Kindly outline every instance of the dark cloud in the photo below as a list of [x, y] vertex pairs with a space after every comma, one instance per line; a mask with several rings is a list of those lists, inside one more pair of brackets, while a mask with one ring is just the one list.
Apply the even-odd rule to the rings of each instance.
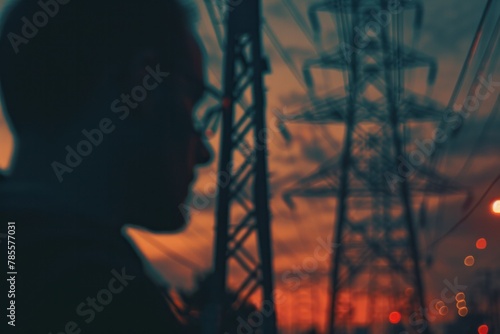
[[425, 12], [422, 36], [422, 41], [419, 45], [419, 49], [441, 58], [449, 55], [454, 56], [457, 60], [457, 64], [461, 63], [466, 52], [470, 45], [486, 3], [486, 0], [472, 1], [440, 0], [442, 1], [425, 1]]

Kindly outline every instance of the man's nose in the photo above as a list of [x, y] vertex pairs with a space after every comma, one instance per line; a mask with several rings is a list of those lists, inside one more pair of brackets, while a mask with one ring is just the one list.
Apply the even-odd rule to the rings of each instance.
[[204, 165], [210, 162], [213, 156], [211, 148], [209, 146], [202, 137], [197, 137], [197, 141], [196, 160], [196, 165]]

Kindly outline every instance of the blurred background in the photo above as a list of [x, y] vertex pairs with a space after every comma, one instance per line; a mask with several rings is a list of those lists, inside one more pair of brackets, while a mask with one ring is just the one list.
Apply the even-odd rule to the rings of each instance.
[[[332, 259], [323, 255], [332, 239], [337, 223], [338, 198], [331, 194], [316, 196], [304, 190], [311, 185], [304, 180], [323, 167], [334, 166], [343, 149], [346, 128], [344, 123], [316, 117], [321, 110], [311, 100], [311, 83], [303, 66], [340, 45], [339, 34], [340, 24], [327, 12], [318, 12], [316, 28], [321, 28], [314, 38], [315, 27], [310, 20], [314, 1], [284, 0], [264, 0], [262, 4], [262, 44], [271, 71], [264, 76], [266, 103], [266, 123], [272, 128], [268, 138], [268, 157], [274, 286], [283, 294], [286, 301], [277, 305], [277, 322], [279, 331], [285, 333], [326, 332], [329, 300], [329, 281]], [[500, 184], [494, 183], [500, 167], [500, 122], [498, 100], [500, 84], [496, 84], [481, 105], [440, 148], [436, 173], [443, 176], [453, 191], [437, 190], [438, 195], [426, 199], [426, 191], [413, 202], [426, 304], [435, 311], [429, 319], [438, 333], [479, 333], [488, 333], [482, 325], [487, 326], [492, 334], [499, 321], [500, 243], [500, 201]], [[417, 66], [399, 83], [423, 98], [426, 108], [446, 109], [459, 80], [463, 82], [451, 107], [462, 104], [471, 88], [478, 84], [477, 70], [483, 65], [485, 53], [490, 60], [484, 78], [492, 75], [493, 82], [500, 82], [498, 59], [498, 23], [486, 27], [477, 41], [475, 52], [464, 75], [460, 76], [488, 1], [440, 0], [423, 2], [422, 23], [418, 25], [418, 10], [410, 11], [399, 29], [400, 36], [436, 67], [435, 79], [429, 84], [429, 68]], [[202, 288], [202, 277], [213, 269], [214, 259], [216, 190], [221, 126], [206, 130], [216, 156], [212, 164], [199, 170], [191, 201], [191, 221], [185, 230], [176, 234], [161, 235], [135, 230], [128, 231], [159, 275], [167, 282], [175, 303], [184, 308], [193, 300], [186, 296]], [[396, 333], [403, 333], [398, 324], [407, 322], [396, 301], [372, 304], [373, 300], [366, 295], [342, 301], [345, 327], [338, 333], [381, 333], [375, 328], [391, 328]], [[205, 51], [207, 78], [216, 91], [222, 89], [223, 51], [216, 32], [224, 27], [224, 20], [217, 16], [211, 18], [210, 8], [218, 13], [225, 13], [216, 2], [197, 0], [191, 3], [197, 14], [196, 28]], [[317, 64], [310, 71], [316, 101], [324, 101], [344, 86], [342, 73]], [[13, 136], [3, 117], [0, 121], [0, 168], [9, 167], [14, 147]], [[439, 122], [423, 122], [407, 128], [409, 135], [404, 139], [408, 153], [417, 148], [411, 146], [415, 139], [429, 139]], [[229, 269], [228, 287], [235, 290], [243, 272]], [[210, 94], [199, 108], [200, 115], [219, 101]], [[494, 23], [498, 20], [498, 1], [493, 1], [488, 18]], [[447, 288], [454, 301], [444, 301], [442, 291]], [[413, 294], [414, 286], [403, 289], [408, 297]], [[487, 48], [491, 39], [496, 39], [492, 52]], [[258, 307], [260, 296], [248, 299]], [[450, 289], [455, 283], [467, 289]], [[255, 239], [247, 246], [255, 251]], [[386, 327], [373, 328], [374, 321]], [[413, 39], [415, 29], [420, 31], [418, 38]], [[0, 9], [7, 1], [0, 0]], [[460, 221], [469, 212], [467, 219]]]

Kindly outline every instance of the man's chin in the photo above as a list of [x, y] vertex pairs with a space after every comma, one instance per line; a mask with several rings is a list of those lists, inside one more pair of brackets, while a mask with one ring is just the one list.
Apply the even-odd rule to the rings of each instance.
[[157, 208], [150, 208], [143, 210], [138, 210], [129, 216], [129, 224], [141, 226], [153, 232], [178, 232], [182, 230], [186, 227], [189, 220], [189, 214], [188, 207], [182, 204], [175, 208], [166, 208], [165, 206]]

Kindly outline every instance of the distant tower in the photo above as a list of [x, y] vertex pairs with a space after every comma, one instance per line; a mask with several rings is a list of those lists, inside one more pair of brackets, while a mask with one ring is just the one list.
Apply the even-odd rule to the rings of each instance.
[[[392, 1], [382, 0], [335, 0], [313, 5], [309, 10], [312, 25], [317, 33], [321, 28], [315, 12], [323, 11], [332, 15], [340, 44], [332, 51], [323, 51], [319, 58], [306, 61], [304, 68], [304, 76], [309, 88], [311, 103], [306, 112], [293, 112], [285, 115], [289, 121], [300, 122], [331, 123], [335, 122], [345, 124], [343, 148], [339, 156], [329, 161], [284, 195], [290, 199], [294, 196], [332, 196], [337, 199], [334, 238], [337, 247], [333, 255], [327, 328], [330, 334], [341, 333], [340, 328], [354, 329], [352, 322], [361, 319], [370, 326], [373, 333], [382, 333], [390, 323], [399, 324], [411, 332], [431, 333], [422, 311], [425, 307], [424, 293], [416, 219], [417, 200], [421, 200], [424, 194], [438, 195], [459, 190], [448, 181], [427, 166], [434, 140], [418, 141], [413, 137], [421, 127], [433, 128], [443, 116], [444, 108], [426, 97], [409, 91], [404, 85], [407, 71], [419, 68], [428, 69], [427, 84], [431, 88], [436, 75], [436, 66], [433, 59], [404, 44], [403, 15], [414, 9], [416, 37], [422, 22], [422, 2], [413, 0]], [[313, 81], [312, 68], [337, 71], [343, 75], [344, 90], [319, 96]], [[419, 211], [421, 225], [425, 224], [426, 207], [422, 206]], [[348, 305], [364, 305], [363, 310], [353, 309]]]

